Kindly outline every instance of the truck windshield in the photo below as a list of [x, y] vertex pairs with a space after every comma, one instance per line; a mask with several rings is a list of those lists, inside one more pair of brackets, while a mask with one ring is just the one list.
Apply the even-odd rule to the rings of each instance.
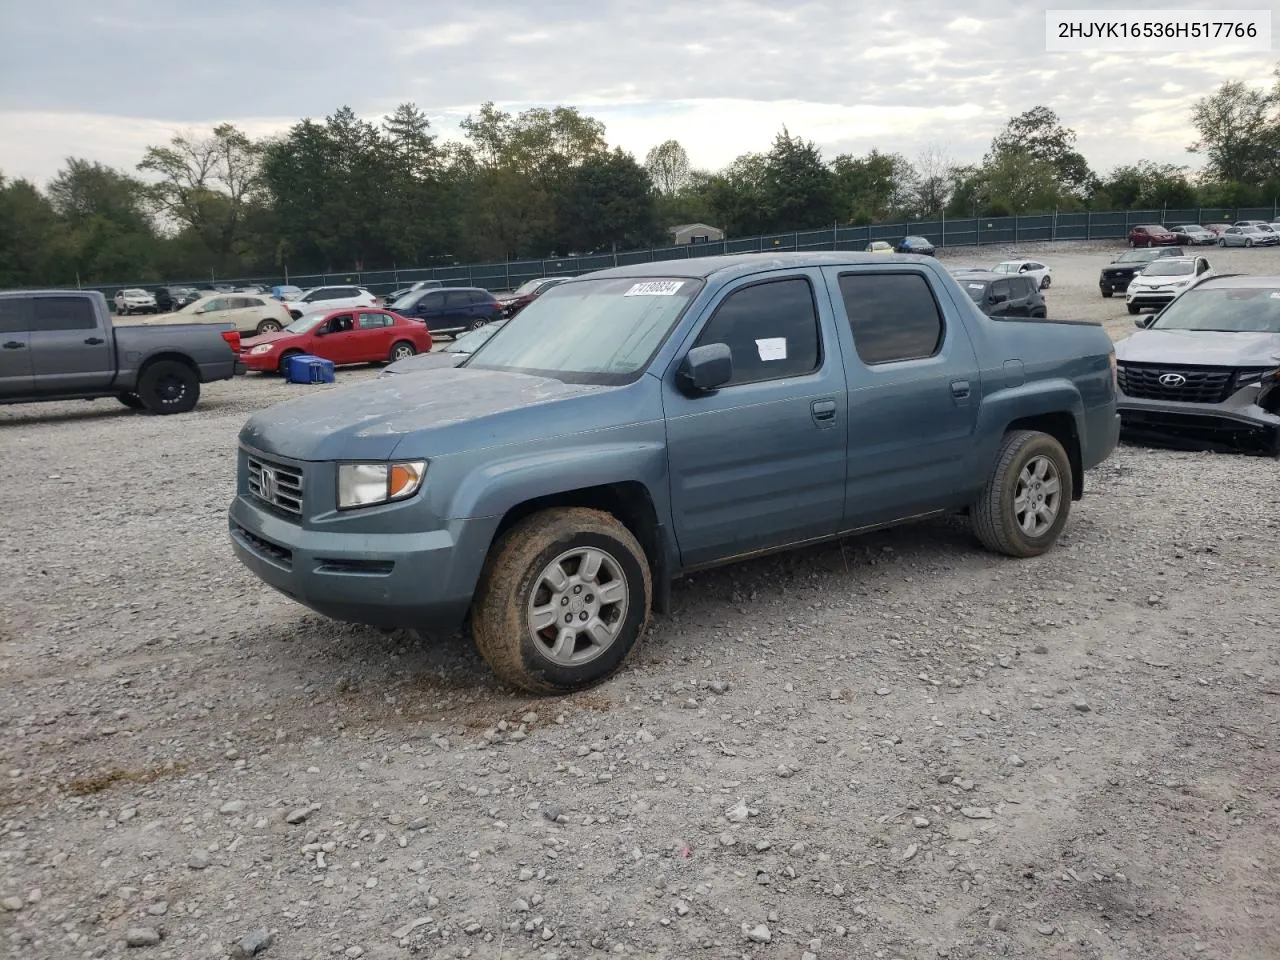
[[576, 383], [613, 384], [627, 383], [641, 373], [702, 286], [701, 279], [630, 277], [575, 281], [554, 286], [506, 323], [502, 335], [486, 341], [465, 364], [469, 368], [502, 370], [550, 377]]
[[1230, 289], [1192, 289], [1173, 301], [1158, 317], [1149, 329], [1199, 331], [1265, 333], [1280, 334], [1280, 288], [1249, 288]]

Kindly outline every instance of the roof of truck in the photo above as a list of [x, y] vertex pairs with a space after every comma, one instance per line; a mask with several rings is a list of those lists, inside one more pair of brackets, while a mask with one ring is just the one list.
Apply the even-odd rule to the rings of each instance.
[[893, 263], [918, 264], [924, 261], [937, 262], [934, 258], [915, 255], [901, 255], [887, 256], [883, 254], [847, 253], [764, 252], [717, 256], [695, 257], [649, 262], [603, 269], [582, 275], [578, 278], [671, 277], [708, 279], [714, 276], [724, 278], [780, 269], [791, 269], [833, 266], [868, 265], [882, 266]]

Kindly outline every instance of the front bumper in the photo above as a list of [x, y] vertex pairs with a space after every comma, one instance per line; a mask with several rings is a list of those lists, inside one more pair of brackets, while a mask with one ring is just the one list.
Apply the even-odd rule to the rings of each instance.
[[1141, 307], [1158, 307], [1166, 305], [1172, 301], [1184, 288], [1176, 290], [1156, 290], [1136, 288], [1131, 285], [1127, 290], [1126, 303]]
[[236, 557], [264, 582], [292, 599], [332, 619], [387, 628], [414, 628], [436, 632], [451, 632], [461, 625], [468, 611], [476, 583], [499, 518], [484, 518], [450, 521], [443, 530], [370, 534], [306, 528], [257, 505], [252, 495], [241, 492], [231, 504], [228, 517], [230, 541]]
[[1280, 416], [1269, 413], [1257, 404], [1261, 388], [1254, 385], [1239, 390], [1220, 404], [1197, 403], [1131, 398], [1121, 391], [1117, 405], [1121, 421], [1122, 437], [1163, 446], [1260, 453], [1280, 457]]
[[278, 369], [280, 357], [274, 353], [254, 355], [246, 352], [241, 355], [241, 360], [247, 370], [259, 372], [274, 372]]

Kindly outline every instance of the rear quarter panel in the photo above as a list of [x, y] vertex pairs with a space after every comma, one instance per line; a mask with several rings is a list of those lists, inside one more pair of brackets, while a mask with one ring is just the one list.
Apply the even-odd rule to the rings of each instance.
[[118, 368], [118, 381], [121, 386], [135, 386], [139, 373], [148, 361], [165, 355], [191, 362], [198, 370], [202, 383], [231, 378], [234, 374], [237, 357], [221, 334], [235, 329], [234, 323], [203, 323], [116, 324], [114, 330]]

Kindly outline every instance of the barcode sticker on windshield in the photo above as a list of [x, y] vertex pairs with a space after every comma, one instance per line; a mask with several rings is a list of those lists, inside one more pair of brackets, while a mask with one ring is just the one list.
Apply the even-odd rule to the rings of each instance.
[[624, 293], [624, 297], [641, 296], [671, 296], [677, 293], [683, 285], [683, 281], [662, 280], [637, 283]]
[[787, 356], [787, 342], [785, 338], [763, 338], [755, 341], [761, 361], [784, 360]]

